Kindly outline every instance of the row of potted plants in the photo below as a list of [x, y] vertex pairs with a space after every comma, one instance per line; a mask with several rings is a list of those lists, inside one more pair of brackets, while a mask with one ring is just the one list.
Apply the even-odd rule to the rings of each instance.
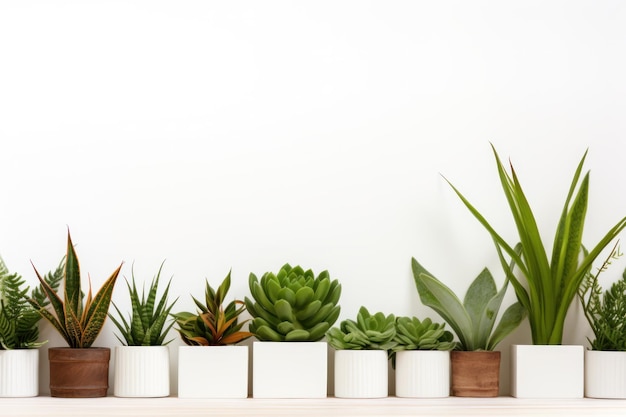
[[[585, 386], [583, 376], [593, 377], [596, 360], [580, 346], [561, 346], [565, 316], [574, 299], [579, 298], [596, 338], [590, 341], [594, 353], [600, 350], [624, 351], [626, 336], [623, 321], [626, 276], [603, 293], [597, 277], [620, 254], [617, 244], [597, 272], [592, 272], [593, 263], [626, 226], [625, 216], [590, 250], [581, 243], [589, 189], [589, 172], [581, 178], [586, 153], [578, 164], [560, 218], [549, 260], [536, 220], [512, 166], [509, 174], [492, 146], [502, 187], [519, 233], [519, 243], [510, 245], [450, 182], [451, 187], [493, 238], [506, 280], [499, 290], [489, 270], [483, 270], [470, 285], [462, 301], [414, 258], [411, 266], [420, 301], [440, 315], [453, 331], [457, 339], [440, 324], [424, 319], [370, 313], [363, 306], [354, 320], [345, 320], [333, 328], [340, 315], [339, 300], [342, 286], [325, 271], [316, 276], [312, 271], [286, 264], [276, 274], [269, 272], [259, 278], [250, 273], [249, 286], [251, 297], [223, 304], [230, 285], [230, 273], [214, 291], [207, 281], [204, 301], [193, 298], [197, 312], [171, 313], [174, 302], [168, 303], [169, 282], [161, 297], [157, 297], [160, 269], [146, 294], [138, 294], [134, 276], [128, 286], [133, 311], [127, 319], [115, 305], [116, 317], [109, 313], [112, 292], [122, 265], [115, 270], [96, 294], [82, 292], [78, 260], [68, 232], [66, 256], [57, 270], [38, 277], [40, 284], [31, 292], [22, 288], [23, 280], [2, 266], [2, 300], [0, 316], [0, 341], [6, 352], [40, 346], [36, 325], [40, 316], [48, 320], [67, 342], [69, 348], [49, 348], [51, 396], [106, 396], [110, 350], [91, 347], [108, 316], [120, 331], [119, 341], [130, 346], [162, 346], [166, 349], [146, 368], [152, 370], [168, 360], [165, 336], [174, 325], [186, 345], [179, 350], [179, 375], [187, 368], [197, 379], [188, 381], [179, 376], [179, 396], [203, 396], [226, 387], [225, 379], [213, 378], [217, 386], [208, 388], [202, 375], [225, 366], [224, 357], [213, 362], [197, 357], [205, 351], [197, 346], [234, 345], [254, 335], [252, 372], [254, 397], [326, 397], [327, 350], [324, 337], [335, 350], [335, 396], [386, 396], [386, 388], [345, 388], [367, 380], [364, 368], [376, 362], [369, 356], [384, 357], [379, 367], [387, 372], [387, 358], [396, 366], [397, 395], [422, 396], [403, 386], [402, 378], [432, 389], [438, 384], [429, 379], [419, 383], [432, 360], [419, 362], [422, 369], [407, 371], [406, 353], [424, 350], [447, 357], [450, 364], [428, 374], [451, 385], [452, 396], [498, 396], [500, 355], [494, 348], [527, 317], [531, 328], [533, 345], [512, 346], [512, 395], [518, 397], [579, 397], [583, 395], [626, 398], [624, 383], [607, 382], [607, 371], [601, 371], [599, 380], [614, 390], [608, 393]], [[129, 362], [119, 348], [116, 355], [115, 394], [131, 379]], [[509, 284], [513, 285], [517, 301], [498, 314]], [[98, 371], [81, 371], [85, 359], [77, 357], [83, 351], [89, 352]], [[236, 368], [248, 378], [247, 352], [241, 353]], [[291, 362], [287, 360], [291, 345], [305, 350]], [[239, 317], [246, 309], [251, 317], [246, 331]], [[542, 359], [527, 359], [536, 350], [545, 351]], [[346, 365], [343, 356], [363, 356]], [[99, 375], [104, 379], [78, 382], [79, 377], [94, 378]], [[162, 386], [161, 395], [169, 394], [169, 382]], [[491, 380], [476, 382], [477, 376], [490, 376]], [[308, 392], [310, 385], [318, 387], [315, 395]], [[63, 294], [56, 293], [63, 279]], [[225, 374], [234, 374], [234, 367], [228, 367]], [[441, 385], [440, 395], [451, 390]], [[610, 365], [612, 373], [617, 373], [617, 365]], [[132, 353], [135, 357], [146, 358], [145, 354]], [[441, 396], [432, 391], [424, 396]], [[147, 396], [144, 392], [127, 396]]]

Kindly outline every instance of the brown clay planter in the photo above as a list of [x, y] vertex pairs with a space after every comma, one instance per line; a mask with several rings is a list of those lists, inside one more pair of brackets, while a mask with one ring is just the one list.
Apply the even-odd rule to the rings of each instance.
[[50, 348], [48, 352], [50, 369], [50, 389], [52, 397], [81, 398], [103, 397], [107, 395], [110, 353], [110, 348]]
[[499, 393], [499, 385], [500, 351], [452, 351], [450, 356], [451, 362], [451, 390], [453, 396], [464, 397], [497, 397]]

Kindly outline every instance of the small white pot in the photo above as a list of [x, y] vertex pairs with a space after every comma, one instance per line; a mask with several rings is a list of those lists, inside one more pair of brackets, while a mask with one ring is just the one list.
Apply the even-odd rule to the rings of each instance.
[[15, 349], [13, 350], [0, 350], [0, 397], [34, 397], [38, 395], [39, 383], [39, 349]]
[[584, 347], [577, 345], [511, 345], [511, 396], [519, 398], [582, 398], [584, 393]]
[[450, 393], [450, 351], [425, 350], [410, 350], [396, 352], [396, 365], [395, 372], [396, 396], [410, 398], [439, 398], [448, 397]]
[[334, 375], [335, 397], [342, 398], [382, 398], [388, 396], [388, 361], [387, 352], [383, 350], [337, 350], [335, 353], [335, 371]]
[[178, 361], [178, 398], [210, 398], [239, 399], [248, 397], [248, 346], [180, 346]]
[[164, 397], [169, 396], [170, 390], [169, 350], [167, 346], [116, 346], [115, 352], [114, 385], [114, 395], [118, 397]]
[[591, 398], [622, 399], [626, 398], [626, 352], [610, 351], [603, 351], [587, 350], [585, 353], [585, 396]]
[[328, 361], [328, 348], [326, 342], [266, 342], [256, 341], [253, 345], [253, 398], [323, 398], [327, 397]]

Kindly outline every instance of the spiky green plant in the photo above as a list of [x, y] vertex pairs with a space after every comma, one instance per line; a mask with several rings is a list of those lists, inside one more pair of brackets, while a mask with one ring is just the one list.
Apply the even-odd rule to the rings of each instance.
[[[35, 287], [28, 295], [29, 287], [22, 287], [26, 283], [19, 274], [9, 272], [4, 262], [0, 257], [0, 349], [23, 349], [36, 348], [43, 345], [48, 341], [39, 341], [39, 332], [38, 323], [42, 316], [26, 301], [28, 297], [36, 299], [42, 306], [48, 304], [40, 286]], [[55, 271], [45, 275], [44, 279], [51, 288], [57, 289], [62, 277], [63, 260]]]
[[626, 351], [626, 269], [618, 281], [614, 282], [608, 290], [604, 291], [598, 280], [600, 274], [608, 268], [612, 261], [622, 255], [617, 244], [595, 274], [588, 273], [583, 281], [578, 293], [585, 316], [596, 338], [588, 340], [593, 350], [604, 351]]
[[66, 260], [63, 271], [64, 290], [63, 299], [58, 295], [55, 289], [50, 286], [35, 268], [34, 268], [46, 298], [50, 301], [53, 311], [49, 311], [36, 298], [30, 298], [29, 302], [45, 319], [49, 321], [65, 340], [71, 348], [87, 348], [91, 346], [100, 332], [106, 320], [114, 286], [121, 269], [122, 263], [105, 282], [97, 293], [92, 295], [91, 283], [85, 300], [81, 287], [81, 280], [79, 264], [70, 235], [68, 230]]
[[253, 318], [248, 329], [261, 341], [317, 341], [322, 339], [330, 327], [335, 323], [339, 316], [340, 308], [337, 304], [341, 293], [341, 286], [337, 280], [331, 280], [328, 271], [323, 271], [316, 277], [312, 270], [305, 270], [299, 266], [292, 267], [288, 264], [284, 264], [277, 274], [266, 272], [259, 280], [252, 272], [249, 277], [249, 286], [252, 298], [245, 297], [247, 309]]
[[392, 350], [395, 352], [405, 350], [453, 350], [456, 346], [453, 333], [445, 329], [445, 323], [437, 323], [428, 318], [421, 321], [416, 317], [396, 317], [396, 335], [394, 339], [396, 345]]
[[[514, 169], [510, 163], [511, 174], [508, 173], [493, 145], [491, 145], [496, 162], [500, 182], [510, 208], [519, 236], [519, 246], [508, 244], [504, 239], [466, 198], [448, 181], [463, 203], [490, 234], [494, 242], [503, 269], [513, 285], [518, 299], [527, 310], [533, 344], [561, 344], [565, 319], [569, 308], [585, 276], [591, 269], [593, 263], [610, 242], [614, 240], [626, 226], [626, 216], [618, 221], [591, 250], [587, 251], [582, 242], [588, 200], [589, 184], [589, 171], [581, 178], [581, 174], [587, 151], [583, 155], [574, 174], [556, 230], [550, 259], [539, 231], [535, 217]], [[520, 279], [514, 272], [515, 267], [521, 274]]]
[[435, 311], [447, 322], [457, 335], [459, 342], [457, 349], [462, 351], [493, 350], [500, 341], [516, 328], [526, 316], [526, 311], [519, 302], [512, 303], [504, 312], [497, 326], [493, 329], [508, 285], [507, 281], [498, 292], [493, 276], [486, 267], [471, 284], [466, 293], [462, 303], [453, 291], [430, 273], [413, 257], [412, 262], [412, 269], [416, 286], [422, 303]]
[[192, 297], [198, 309], [197, 314], [186, 312], [172, 314], [178, 326], [177, 330], [185, 344], [193, 346], [211, 346], [232, 345], [243, 341], [252, 336], [252, 333], [241, 330], [247, 320], [239, 322], [239, 317], [246, 310], [243, 301], [237, 299], [233, 300], [224, 308], [223, 304], [231, 284], [231, 274], [230, 271], [215, 292], [207, 280], [205, 287], [205, 299], [204, 303]]
[[168, 283], [159, 300], [157, 302], [157, 294], [160, 276], [163, 267], [162, 263], [148, 290], [147, 297], [144, 287], [140, 298], [136, 285], [134, 273], [134, 268], [131, 268], [132, 285], [126, 280], [131, 303], [132, 313], [127, 321], [115, 303], [113, 305], [117, 313], [119, 320], [109, 313], [109, 317], [118, 329], [122, 337], [116, 336], [121, 343], [128, 346], [161, 346], [172, 341], [163, 342], [166, 336], [173, 325], [173, 320], [166, 326], [167, 319], [170, 318], [170, 312], [177, 299], [168, 305], [168, 295], [171, 279]]
[[394, 348], [397, 342], [394, 340], [396, 335], [396, 317], [392, 314], [386, 315], [380, 311], [372, 315], [363, 305], [358, 312], [356, 320], [347, 319], [341, 322], [339, 327], [334, 327], [329, 330], [326, 335], [329, 345], [338, 350], [383, 350], [388, 351]]

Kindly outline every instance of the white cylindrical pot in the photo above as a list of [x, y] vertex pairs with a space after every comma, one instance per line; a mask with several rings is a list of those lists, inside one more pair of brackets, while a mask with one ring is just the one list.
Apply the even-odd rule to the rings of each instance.
[[169, 350], [167, 346], [117, 346], [115, 350], [114, 387], [114, 395], [118, 397], [168, 397], [170, 392]]
[[335, 365], [334, 381], [335, 397], [344, 398], [382, 398], [388, 396], [388, 361], [387, 352], [382, 350], [336, 350], [334, 367]]
[[585, 352], [585, 396], [591, 398], [620, 399], [626, 398], [626, 352], [610, 351], [601, 351], [589, 350]]
[[437, 398], [448, 397], [450, 393], [450, 351], [444, 351], [430, 350], [428, 351], [412, 350], [410, 351], [400, 351], [396, 353], [396, 366], [395, 370], [396, 380], [396, 396], [410, 398]]
[[34, 397], [38, 395], [39, 379], [39, 349], [15, 349], [13, 350], [0, 350], [0, 397]]

